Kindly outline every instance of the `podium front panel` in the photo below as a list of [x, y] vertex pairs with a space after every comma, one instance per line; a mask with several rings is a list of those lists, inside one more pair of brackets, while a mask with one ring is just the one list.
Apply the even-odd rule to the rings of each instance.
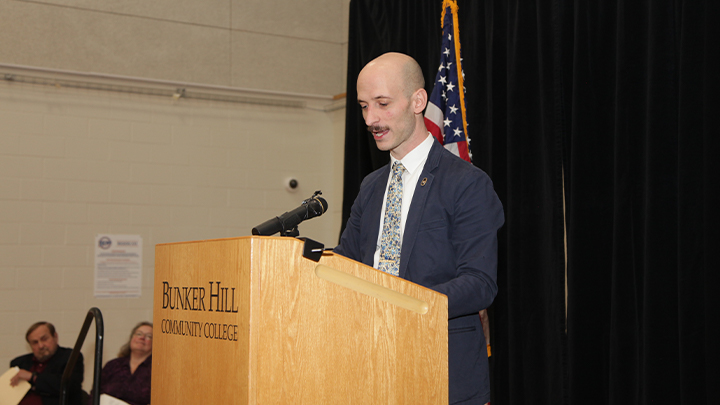
[[447, 298], [443, 295], [338, 255], [324, 254], [319, 263], [302, 257], [303, 242], [293, 238], [247, 237], [240, 238], [157, 245], [154, 296], [154, 341], [152, 391], [152, 404], [230, 403], [235, 404], [374, 404], [444, 404], [448, 403], [447, 366]]

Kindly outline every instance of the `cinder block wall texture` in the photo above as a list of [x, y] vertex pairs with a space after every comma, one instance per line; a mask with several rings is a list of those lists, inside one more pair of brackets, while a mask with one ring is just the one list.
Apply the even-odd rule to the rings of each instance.
[[[44, 319], [57, 325], [62, 346], [72, 346], [89, 307], [100, 307], [105, 319], [106, 338], [103, 363], [113, 358], [136, 322], [152, 319], [154, 247], [158, 243], [249, 235], [252, 226], [293, 208], [316, 190], [322, 190], [330, 205], [329, 213], [300, 225], [302, 234], [334, 247], [340, 231], [345, 106], [329, 98], [345, 91], [348, 1], [248, 0], [94, 2], [82, 0], [0, 1], [0, 64], [7, 64], [276, 91], [280, 100], [288, 93], [314, 94], [328, 97], [307, 97], [306, 108], [185, 99], [14, 82], [0, 79], [0, 366], [31, 350], [23, 338], [28, 325]], [[94, 298], [94, 239], [100, 233], [140, 235], [143, 239], [142, 294], [141, 298]], [[91, 386], [94, 343], [90, 336], [83, 347], [86, 366], [85, 389]], [[289, 177], [299, 180], [297, 192], [289, 192], [284, 184]], [[286, 95], [296, 101], [304, 96]]]

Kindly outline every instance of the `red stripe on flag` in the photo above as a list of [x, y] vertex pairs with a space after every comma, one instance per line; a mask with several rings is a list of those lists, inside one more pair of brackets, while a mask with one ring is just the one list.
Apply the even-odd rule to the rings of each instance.
[[424, 119], [427, 128], [430, 133], [442, 144], [444, 143], [443, 135], [441, 131], [440, 127], [426, 117]]
[[467, 142], [457, 142], [459, 156], [463, 159], [469, 162], [471, 162], [471, 158], [470, 158], [468, 149]]

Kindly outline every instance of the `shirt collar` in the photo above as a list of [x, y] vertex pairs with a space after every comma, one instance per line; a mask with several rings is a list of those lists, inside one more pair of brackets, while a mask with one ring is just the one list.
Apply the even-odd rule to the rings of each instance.
[[429, 132], [425, 140], [400, 160], [396, 159], [391, 155], [391, 167], [396, 161], [400, 161], [403, 165], [408, 173], [411, 175], [417, 170], [422, 168], [422, 164], [428, 156], [434, 140], [433, 136]]

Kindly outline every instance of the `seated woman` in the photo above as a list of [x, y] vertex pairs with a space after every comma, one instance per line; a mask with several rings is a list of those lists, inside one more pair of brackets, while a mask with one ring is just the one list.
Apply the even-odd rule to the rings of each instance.
[[126, 402], [132, 405], [146, 405], [150, 403], [151, 393], [152, 339], [153, 324], [148, 322], [140, 322], [132, 331], [129, 342], [122, 347], [117, 358], [110, 361], [103, 367], [100, 385], [100, 394], [106, 394]]

